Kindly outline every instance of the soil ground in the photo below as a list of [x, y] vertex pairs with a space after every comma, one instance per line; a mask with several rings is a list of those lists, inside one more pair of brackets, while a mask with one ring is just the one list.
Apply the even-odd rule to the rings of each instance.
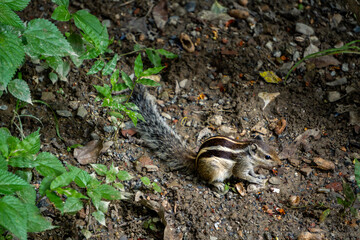
[[[342, 208], [335, 200], [343, 195], [341, 184], [342, 178], [350, 184], [355, 192], [360, 192], [355, 183], [353, 159], [360, 155], [359, 86], [359, 57], [351, 54], [335, 55], [338, 63], [331, 65], [308, 61], [297, 68], [286, 83], [277, 84], [267, 83], [258, 72], [273, 71], [280, 77], [284, 77], [291, 63], [303, 56], [304, 52], [311, 44], [323, 50], [359, 39], [359, 26], [351, 10], [359, 5], [348, 6], [341, 1], [302, 1], [303, 9], [299, 10], [299, 3], [295, 1], [249, 1], [246, 8], [253, 20], [237, 19], [233, 21], [205, 20], [200, 17], [203, 10], [210, 10], [213, 1], [188, 1], [180, 0], [168, 1], [168, 14], [171, 18], [162, 31], [157, 28], [150, 10], [158, 1], [70, 1], [70, 8], [73, 12], [85, 8], [101, 20], [110, 20], [109, 35], [114, 38], [113, 51], [120, 54], [132, 51], [135, 43], [155, 48], [163, 48], [179, 55], [177, 59], [164, 61], [168, 67], [161, 73], [161, 88], [149, 90], [159, 99], [159, 110], [170, 116], [169, 124], [195, 149], [199, 146], [198, 137], [208, 129], [209, 135], [221, 134], [239, 138], [251, 138], [255, 133], [259, 133], [284, 156], [283, 164], [274, 171], [259, 169], [260, 173], [265, 174], [270, 179], [265, 188], [253, 191], [253, 186], [246, 182], [233, 179], [229, 180], [230, 191], [222, 196], [195, 176], [170, 171], [145, 148], [129, 138], [120, 136], [106, 153], [99, 156], [97, 163], [116, 166], [131, 173], [135, 178], [125, 183], [126, 191], [131, 193], [142, 192], [146, 199], [168, 204], [167, 213], [168, 222], [177, 234], [184, 239], [297, 239], [301, 233], [312, 232], [322, 239], [360, 239], [360, 219], [347, 212], [343, 217], [339, 213]], [[58, 115], [61, 140], [56, 135], [54, 118], [50, 110], [44, 105], [28, 105], [21, 111], [41, 119], [42, 125], [32, 118], [23, 118], [23, 128], [26, 135], [41, 127], [42, 151], [52, 152], [63, 161], [93, 172], [90, 166], [79, 165], [72, 152], [67, 152], [66, 148], [74, 144], [84, 145], [95, 138], [107, 141], [111, 139], [112, 134], [105, 131], [111, 123], [106, 111], [99, 102], [95, 102], [96, 91], [92, 85], [109, 83], [109, 79], [85, 74], [91, 67], [92, 62], [85, 62], [80, 68], [72, 67], [67, 82], [60, 81], [52, 85], [48, 77], [48, 70], [37, 72], [35, 64], [28, 60], [21, 70], [31, 88], [32, 98], [45, 100], [55, 110], [69, 110], [73, 116], [66, 118]], [[47, 209], [42, 213], [60, 228], [54, 230], [30, 235], [29, 239], [85, 239], [81, 230], [86, 229], [92, 233], [91, 239], [160, 239], [169, 237], [164, 231], [165, 226], [160, 223], [158, 213], [130, 199], [126, 201], [111, 202], [106, 220], [106, 227], [99, 224], [91, 217], [92, 208], [88, 207], [77, 215], [62, 215], [45, 200], [39, 202]], [[49, 19], [55, 7], [51, 1], [34, 0], [21, 14], [22, 19], [29, 20], [39, 17]], [[18, 134], [16, 128], [10, 124], [17, 100], [5, 94], [0, 100], [0, 105], [5, 105], [9, 108], [1, 113], [0, 125], [10, 128], [14, 135]], [[139, 180], [144, 175], [162, 186], [162, 194], [154, 193], [143, 186]], [[118, 67], [130, 75], [136, 55], [126, 55], [119, 60]], [[179, 40], [180, 33], [187, 33], [195, 44], [195, 51], [191, 53], [185, 51]], [[323, 170], [312, 161], [318, 157], [336, 164], [333, 170]], [[257, 95], [262, 92], [280, 94], [264, 108], [264, 101]], [[313, 28], [314, 34], [305, 35], [296, 30], [296, 23], [303, 23]], [[281, 119], [286, 120], [286, 129], [279, 134], [274, 133], [274, 123]], [[141, 167], [141, 159], [150, 156], [149, 163], [157, 167], [155, 171]], [[220, 4], [230, 9], [241, 9], [238, 1], [224, 1]], [[84, 117], [77, 116], [77, 109], [69, 103], [85, 107], [88, 114]], [[147, 28], [145, 32], [133, 27], [134, 21], [143, 17], [145, 21], [141, 26]], [[242, 197], [233, 186], [241, 181], [247, 193]], [[323, 221], [318, 220], [325, 209], [332, 209], [328, 217]], [[347, 81], [333, 87], [332, 82], [343, 77]], [[57, 26], [64, 32], [68, 30], [68, 25], [58, 22]], [[288, 201], [291, 197], [300, 201], [297, 206]], [[154, 223], [155, 228], [147, 228], [143, 225], [150, 222]], [[44, 92], [52, 93], [50, 98], [44, 98]], [[300, 136], [304, 137], [294, 145], [294, 140]], [[316, 136], [301, 135], [316, 132]], [[150, 63], [145, 61], [145, 66], [151, 67]]]

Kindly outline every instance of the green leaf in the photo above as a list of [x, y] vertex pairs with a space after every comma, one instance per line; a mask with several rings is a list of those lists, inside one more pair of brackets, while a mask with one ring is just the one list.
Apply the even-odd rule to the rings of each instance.
[[357, 183], [357, 185], [360, 189], [360, 162], [356, 159], [354, 159], [355, 163], [355, 171], [354, 169], [355, 175], [355, 179]]
[[125, 191], [125, 188], [123, 184], [119, 182], [115, 183], [112, 185], [122, 191]]
[[223, 5], [219, 4], [217, 0], [215, 0], [215, 1], [211, 7], [211, 12], [218, 14], [227, 12], [227, 8], [222, 6]]
[[136, 59], [134, 64], [134, 68], [135, 76], [138, 78], [140, 78], [143, 71], [143, 63], [141, 58], [141, 54], [138, 54], [137, 58]]
[[128, 87], [125, 83], [120, 83], [116, 84], [115, 87], [114, 85], [112, 89], [114, 90], [112, 91], [121, 91], [129, 88]]
[[133, 49], [135, 50], [133, 51], [139, 51], [144, 48], [140, 45], [139, 44], [135, 44]]
[[28, 219], [26, 207], [19, 199], [12, 196], [5, 196], [0, 199], [0, 225], [4, 227], [10, 231], [16, 236], [22, 240], [27, 239], [27, 219]]
[[[21, 141], [17, 138], [13, 136], [9, 136], [6, 140], [6, 144], [8, 145], [9, 149], [9, 156], [16, 155], [17, 151], [19, 151], [18, 146], [20, 142]], [[21, 149], [20, 150], [21, 152]]]
[[104, 212], [102, 213], [106, 213], [108, 211], [109, 203], [111, 202], [105, 201], [100, 201], [99, 206], [99, 211]]
[[7, 5], [13, 10], [16, 11], [20, 11], [27, 7], [30, 1], [31, 0], [4, 0], [6, 1], [1, 1], [3, 2]]
[[72, 48], [77, 55], [71, 55], [70, 57], [76, 67], [80, 67], [83, 61], [83, 60], [79, 57], [85, 53], [84, 43], [82, 38], [81, 35], [78, 34], [73, 32], [70, 36], [67, 37], [67, 40], [70, 44]]
[[11, 157], [8, 161], [8, 165], [13, 166], [11, 167], [26, 168], [32, 168], [37, 166], [37, 163], [34, 161], [36, 156], [24, 153], [22, 155], [14, 156], [16, 157]]
[[138, 119], [136, 114], [137, 113], [130, 110], [125, 110], [125, 112], [129, 117], [132, 121], [135, 127], [136, 127]]
[[16, 175], [20, 177], [28, 183], [30, 183], [32, 178], [32, 172], [30, 171], [17, 170], [15, 173]]
[[161, 86], [161, 84], [156, 82], [153, 80], [145, 78], [141, 78], [137, 80], [137, 84], [138, 83], [149, 86]]
[[58, 5], [63, 5], [67, 7], [69, 6], [69, 0], [52, 0], [52, 2], [56, 3]]
[[16, 194], [20, 200], [25, 203], [35, 205], [36, 201], [36, 192], [33, 186], [31, 185], [29, 185], [29, 186], [20, 190], [16, 192]]
[[93, 65], [89, 71], [88, 71], [87, 75], [89, 75], [94, 74], [98, 72], [102, 69], [103, 69], [104, 65], [105, 65], [104, 61], [100, 60], [97, 60]]
[[47, 190], [51, 190], [50, 189], [51, 182], [55, 179], [55, 176], [53, 176], [49, 175], [42, 179], [39, 189], [39, 194], [40, 192], [41, 196], [44, 196], [46, 194]]
[[121, 74], [122, 78], [126, 85], [128, 87], [132, 90], [134, 87], [134, 83], [128, 75], [123, 71], [121, 71]]
[[161, 67], [157, 67], [151, 68], [146, 69], [142, 74], [142, 76], [148, 76], [153, 75], [158, 73], [163, 69], [166, 67], [162, 66]]
[[110, 43], [108, 33], [106, 27], [102, 25], [98, 19], [96, 17], [85, 10], [79, 10], [73, 15], [74, 21], [76, 26], [84, 32], [91, 40], [94, 44], [96, 48], [97, 51], [100, 51], [100, 53], [104, 53]]
[[107, 63], [102, 71], [102, 75], [110, 75], [114, 70], [116, 66], [117, 62], [119, 59], [119, 58], [118, 54], [115, 54], [113, 58]]
[[144, 185], [149, 186], [151, 183], [150, 179], [147, 177], [141, 177], [140, 179], [143, 183]]
[[15, 79], [11, 81], [10, 81], [8, 85], [8, 91], [15, 97], [22, 101], [32, 104], [29, 86], [28, 85], [24, 80], [19, 79]]
[[[68, 172], [65, 172], [60, 175], [54, 179], [50, 186], [50, 189], [53, 190], [57, 188], [66, 186], [70, 184], [80, 172], [80, 169], [76, 169], [78, 168], [75, 169]], [[70, 169], [70, 166], [69, 167]]]
[[118, 169], [115, 167], [114, 166], [112, 162], [112, 166], [111, 164], [109, 171], [106, 172], [106, 182], [107, 184], [110, 183], [114, 182], [116, 178], [116, 173], [117, 175]]
[[74, 198], [83, 199], [87, 199], [89, 198], [85, 196], [74, 189], [70, 188], [58, 188], [53, 190], [55, 191], [61, 195], [66, 195], [69, 199], [70, 197]]
[[46, 177], [49, 176], [53, 176], [53, 177], [61, 175], [61, 174], [66, 172], [65, 168], [58, 158], [52, 154], [47, 152], [42, 152], [37, 156], [36, 160], [35, 160], [37, 164], [36, 169], [41, 175]]
[[105, 218], [105, 214], [104, 213], [100, 211], [95, 211], [97, 212], [93, 212], [92, 215], [101, 225], [106, 226]]
[[101, 200], [101, 194], [97, 189], [98, 186], [89, 188], [88, 187], [87, 194], [91, 199], [96, 209], [98, 210], [99, 205]]
[[8, 32], [6, 33], [0, 32], [0, 77], [1, 75], [0, 81], [0, 85], [2, 85], [5, 89], [14, 75], [18, 67], [20, 67], [23, 62], [25, 58], [25, 54], [24, 47], [20, 38], [16, 35], [12, 33]]
[[128, 171], [120, 170], [117, 175], [118, 179], [122, 181], [125, 181], [130, 180], [134, 177], [127, 172]]
[[113, 111], [112, 111], [108, 113], [110, 116], [113, 116], [120, 119], [123, 119], [124, 117], [121, 113]]
[[343, 191], [345, 198], [345, 202], [347, 206], [345, 207], [347, 207], [351, 206], [354, 201], [356, 200], [355, 195], [350, 185], [351, 184], [349, 184], [343, 179], [342, 178], [343, 184]]
[[50, 67], [56, 71], [60, 77], [60, 80], [67, 82], [67, 76], [70, 70], [70, 66], [69, 62], [65, 61], [63, 61], [60, 57], [54, 56], [56, 57], [47, 57], [46, 60]]
[[162, 191], [161, 187], [155, 182], [152, 183], [153, 188], [156, 192], [161, 193]]
[[56, 228], [55, 226], [52, 226], [51, 222], [50, 222], [41, 215], [39, 210], [35, 205], [31, 204], [26, 204], [26, 208], [28, 217], [27, 226], [27, 231], [30, 232], [40, 232]]
[[4, 128], [0, 128], [0, 151], [1, 155], [5, 157], [6, 159], [9, 156], [10, 152], [10, 151], [7, 140], [11, 135], [10, 131], [6, 128], [2, 127]]
[[27, 182], [18, 176], [14, 174], [7, 171], [1, 170], [0, 171], [0, 194], [12, 194], [16, 192], [14, 191], [19, 191], [22, 189], [30, 186]]
[[108, 169], [105, 165], [101, 164], [90, 164], [94, 169], [97, 174], [101, 176], [105, 176], [108, 170]]
[[51, 17], [52, 19], [60, 21], [69, 21], [71, 19], [71, 15], [66, 6], [64, 5], [59, 5], [54, 11]]
[[61, 211], [61, 213], [64, 213], [64, 203], [62, 199], [57, 195], [56, 194], [55, 192], [48, 190], [46, 191], [46, 195], [50, 201], [54, 204], [57, 209]]
[[319, 220], [320, 222], [321, 223], [325, 221], [325, 220], [331, 212], [331, 210], [329, 209], [325, 209], [327, 210], [323, 211], [321, 215]]
[[110, 78], [110, 82], [112, 86], [113, 89], [114, 87], [117, 83], [119, 78], [119, 69], [116, 69], [113, 73]]
[[104, 83], [104, 87], [102, 87], [97, 85], [93, 85], [94, 87], [98, 92], [98, 93], [104, 97], [109, 98], [111, 97], [111, 89], [109, 85], [105, 84]]
[[154, 51], [158, 53], [159, 53], [159, 54], [164, 56], [169, 59], [173, 59], [178, 57], [178, 55], [170, 52], [163, 49], [158, 49]]
[[83, 208], [83, 204], [81, 200], [78, 198], [70, 197], [65, 201], [64, 208], [64, 212], [67, 213], [73, 213], [77, 212]]
[[19, 16], [14, 12], [13, 12], [9, 6], [5, 4], [0, 2], [0, 23], [2, 23], [6, 25], [10, 25], [17, 28], [24, 28], [24, 24], [23, 23]]
[[155, 67], [161, 67], [161, 58], [158, 53], [158, 52], [151, 49], [146, 49], [146, 51], [145, 51], [149, 59], [154, 66]]
[[27, 28], [23, 34], [24, 37], [26, 38], [27, 44], [25, 48], [29, 55], [34, 55], [32, 54], [47, 56], [62, 56], [75, 55], [75, 53], [72, 49], [70, 45], [66, 40], [62, 34], [54, 24], [49, 21], [45, 19], [34, 19], [29, 22]]
[[29, 135], [22, 141], [20, 143], [18, 147], [19, 148], [24, 149], [26, 153], [33, 154], [35, 154], [39, 152], [41, 143], [40, 140], [40, 133], [39, 135], [40, 127], [38, 130], [34, 132]]
[[125, 106], [129, 109], [136, 111], [139, 111], [139, 109], [135, 104], [131, 102], [127, 102], [126, 104], [125, 102]]
[[75, 180], [74, 180], [77, 185], [82, 188], [88, 187], [92, 179], [92, 178], [89, 173], [85, 172], [87, 171], [82, 170], [76, 177]]
[[122, 194], [113, 187], [112, 186], [103, 184], [103, 185], [98, 186], [96, 189], [97, 192], [101, 194], [101, 197], [107, 200], [116, 200], [123, 199]]
[[56, 73], [52, 72], [49, 73], [49, 78], [54, 85], [58, 80], [58, 75]]
[[7, 164], [8, 166], [7, 162], [3, 156], [4, 155], [0, 155], [0, 170], [7, 171], [8, 171], [8, 169]]
[[90, 48], [79, 58], [82, 60], [90, 59], [94, 59], [100, 55], [101, 53], [102, 55], [102, 51], [95, 48]]

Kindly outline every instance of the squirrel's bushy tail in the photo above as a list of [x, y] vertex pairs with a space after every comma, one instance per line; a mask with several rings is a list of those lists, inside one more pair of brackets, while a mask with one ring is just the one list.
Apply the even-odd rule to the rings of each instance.
[[146, 122], [139, 120], [136, 127], [136, 128], [142, 139], [149, 148], [173, 170], [184, 169], [191, 170], [191, 171], [195, 169], [195, 162], [196, 154], [189, 149], [181, 138], [166, 122], [162, 117], [157, 109], [155, 101], [155, 97], [150, 94], [143, 85], [137, 85], [134, 90], [131, 101], [138, 106], [139, 112], [144, 118]]

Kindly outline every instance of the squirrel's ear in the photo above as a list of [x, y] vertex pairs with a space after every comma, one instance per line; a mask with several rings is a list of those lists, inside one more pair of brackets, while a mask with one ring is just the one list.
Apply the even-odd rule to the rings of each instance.
[[254, 138], [257, 140], [264, 141], [263, 137], [260, 135], [258, 135]]
[[251, 146], [251, 150], [255, 152], [257, 148], [257, 147], [256, 143], [252, 143]]

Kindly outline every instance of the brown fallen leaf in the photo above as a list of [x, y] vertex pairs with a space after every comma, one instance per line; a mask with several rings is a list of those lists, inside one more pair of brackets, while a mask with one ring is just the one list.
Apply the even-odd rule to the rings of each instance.
[[317, 58], [310, 59], [309, 62], [314, 63], [317, 68], [322, 68], [327, 67], [331, 65], [335, 65], [336, 66], [342, 64], [333, 56], [329, 55], [325, 55]]
[[158, 29], [163, 30], [168, 20], [168, 5], [167, 0], [160, 0], [156, 6], [154, 7], [152, 12], [154, 19], [156, 25]]
[[282, 159], [287, 159], [292, 158], [292, 157], [295, 153], [300, 145], [301, 145], [306, 149], [310, 150], [311, 148], [310, 143], [309, 145], [308, 140], [311, 136], [312, 137], [317, 140], [318, 139], [321, 137], [321, 133], [320, 130], [314, 129], [308, 129], [302, 134], [297, 137], [292, 143], [285, 147], [281, 153], [279, 154], [279, 158]]
[[317, 157], [313, 159], [313, 161], [317, 166], [320, 169], [330, 171], [328, 170], [333, 170], [335, 169], [335, 165], [332, 161], [326, 160], [322, 158], [318, 157]]
[[100, 153], [103, 148], [103, 145], [101, 141], [97, 140], [93, 140], [93, 141], [88, 142], [85, 146], [80, 148], [76, 148], [74, 151], [74, 156], [80, 164], [84, 165], [92, 163], [95, 163]]

